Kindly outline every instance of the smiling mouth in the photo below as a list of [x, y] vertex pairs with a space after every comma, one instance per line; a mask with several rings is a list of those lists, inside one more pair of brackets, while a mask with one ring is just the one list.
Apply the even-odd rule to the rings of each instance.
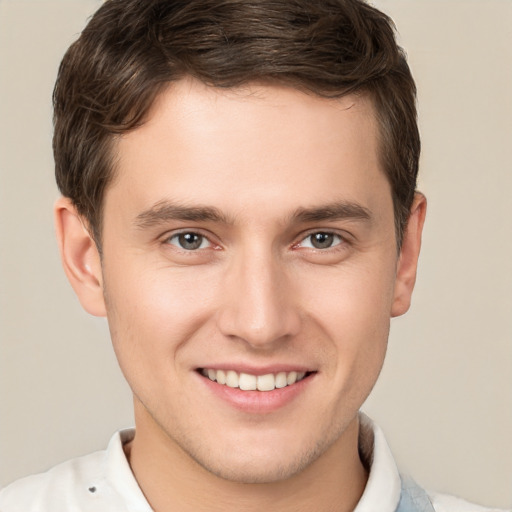
[[246, 373], [240, 373], [233, 370], [219, 370], [202, 368], [198, 370], [203, 376], [219, 384], [232, 388], [237, 388], [243, 391], [259, 391], [266, 392], [291, 386], [309, 376], [313, 372], [299, 372], [295, 371], [272, 373], [258, 376]]

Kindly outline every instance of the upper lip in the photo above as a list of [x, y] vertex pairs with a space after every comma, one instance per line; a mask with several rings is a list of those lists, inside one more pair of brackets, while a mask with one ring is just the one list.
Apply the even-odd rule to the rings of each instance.
[[248, 364], [232, 363], [233, 364], [227, 363], [213, 364], [206, 363], [205, 365], [197, 367], [197, 370], [204, 369], [220, 370], [227, 371], [231, 370], [239, 373], [243, 373], [257, 376], [271, 374], [276, 374], [282, 372], [286, 372], [286, 373], [294, 371], [307, 373], [313, 371], [310, 367], [302, 364], [276, 364], [261, 366], [257, 366]]

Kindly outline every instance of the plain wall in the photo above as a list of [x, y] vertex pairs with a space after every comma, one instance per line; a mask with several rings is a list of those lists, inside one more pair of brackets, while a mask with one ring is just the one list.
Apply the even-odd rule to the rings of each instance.
[[[364, 408], [383, 427], [400, 466], [424, 486], [460, 495], [475, 502], [502, 507], [512, 506], [512, 101], [512, 2], [505, 0], [382, 0], [374, 3], [394, 17], [418, 84], [423, 151], [420, 186], [430, 201], [417, 287], [412, 309], [405, 317], [393, 320], [388, 356], [380, 380]], [[52, 223], [52, 203], [59, 196], [54, 184], [51, 148], [51, 93], [59, 60], [100, 2], [91, 0], [0, 0], [0, 486], [31, 472], [39, 472], [63, 460], [105, 447], [114, 430], [132, 424], [131, 396], [115, 361], [105, 322], [84, 314], [61, 270]]]

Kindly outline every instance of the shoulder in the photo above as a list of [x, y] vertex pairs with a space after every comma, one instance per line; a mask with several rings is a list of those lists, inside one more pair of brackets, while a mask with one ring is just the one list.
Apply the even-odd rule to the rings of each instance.
[[454, 496], [432, 492], [428, 492], [428, 495], [436, 512], [511, 512], [505, 510], [486, 507], [470, 503], [460, 498]]
[[123, 449], [123, 445], [133, 439], [135, 433], [134, 429], [126, 429], [117, 432], [113, 435], [106, 450], [100, 451], [64, 462], [43, 473], [18, 480], [0, 491], [0, 512], [95, 512], [99, 511], [118, 512], [152, 512], [134, 477]]
[[58, 512], [62, 511], [71, 512], [84, 511], [83, 505], [87, 500], [91, 483], [101, 477], [106, 451], [99, 451], [86, 456], [67, 461], [56, 466], [46, 472], [26, 477], [12, 483], [0, 491], [0, 511], [5, 512]]

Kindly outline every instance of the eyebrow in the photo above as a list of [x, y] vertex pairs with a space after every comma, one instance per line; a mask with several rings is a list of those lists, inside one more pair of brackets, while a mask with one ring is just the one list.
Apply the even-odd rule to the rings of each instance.
[[228, 224], [233, 224], [232, 220], [227, 218], [220, 210], [214, 207], [204, 206], [190, 206], [182, 205], [165, 201], [161, 201], [136, 216], [135, 221], [136, 228], [144, 229], [167, 222], [171, 220], [175, 220], [197, 222], [202, 222], [207, 221]]
[[333, 221], [348, 219], [367, 221], [372, 221], [372, 216], [371, 211], [367, 208], [357, 203], [344, 201], [340, 201], [317, 207], [307, 208], [298, 208], [291, 217], [296, 222], [308, 223], [312, 222]]
[[[139, 214], [135, 219], [135, 226], [140, 229], [146, 229], [173, 220], [196, 222], [203, 222], [207, 221], [231, 225], [235, 223], [234, 219], [227, 216], [217, 208], [209, 206], [189, 206], [166, 201], [161, 201]], [[363, 206], [353, 202], [340, 201], [321, 206], [308, 208], [302, 207], [294, 211], [290, 218], [291, 223], [306, 223], [349, 219], [367, 221], [372, 221], [372, 216], [370, 210]]]

